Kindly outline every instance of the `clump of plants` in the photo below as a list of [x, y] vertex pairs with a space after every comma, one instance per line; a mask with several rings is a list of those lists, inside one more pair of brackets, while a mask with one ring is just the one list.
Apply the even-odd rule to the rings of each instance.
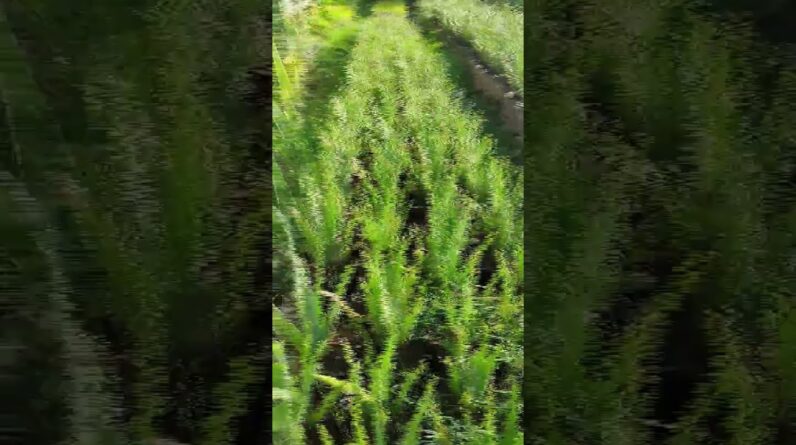
[[446, 29], [465, 40], [476, 50], [480, 57], [494, 69], [506, 76], [510, 84], [522, 94], [524, 87], [524, 16], [522, 8], [508, 2], [485, 2], [477, 0], [419, 0], [417, 7], [422, 17], [435, 20]]
[[279, 368], [278, 417], [274, 417], [275, 442], [292, 444], [311, 436], [327, 443], [419, 443], [431, 440], [441, 443], [522, 444], [520, 421], [522, 270], [520, 172], [493, 152], [492, 140], [482, 133], [478, 119], [464, 109], [455, 96], [441, 57], [404, 17], [385, 11], [363, 21], [348, 64], [345, 86], [332, 100], [332, 112], [312, 144], [302, 145], [310, 162], [291, 163], [282, 151], [292, 149], [297, 138], [275, 142], [275, 184], [280, 233], [275, 245], [283, 259], [274, 274], [291, 276], [278, 292], [273, 321], [276, 336], [274, 364]]

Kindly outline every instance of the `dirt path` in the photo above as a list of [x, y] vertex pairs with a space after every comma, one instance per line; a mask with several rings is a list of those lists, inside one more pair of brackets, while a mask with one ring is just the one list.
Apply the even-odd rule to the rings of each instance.
[[449, 60], [458, 67], [453, 70], [460, 70], [458, 81], [472, 97], [477, 107], [481, 109], [486, 120], [486, 130], [494, 134], [498, 140], [499, 144], [510, 150], [501, 154], [510, 156], [517, 165], [522, 165], [522, 151], [524, 136], [524, 104], [522, 96], [512, 88], [505, 77], [482, 61], [474, 49], [466, 41], [447, 30], [438, 23], [420, 17], [414, 1], [408, 1], [409, 17], [421, 30], [426, 36], [440, 42], [444, 47]]

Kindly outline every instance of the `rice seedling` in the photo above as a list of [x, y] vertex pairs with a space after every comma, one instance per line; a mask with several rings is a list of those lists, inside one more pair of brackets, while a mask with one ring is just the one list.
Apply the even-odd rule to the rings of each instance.
[[421, 16], [438, 21], [443, 27], [467, 41], [491, 67], [505, 76], [513, 87], [522, 94], [524, 87], [523, 13], [522, 8], [509, 2], [484, 2], [476, 0], [421, 0], [416, 4]]
[[[521, 238], [515, 229], [520, 222], [517, 180], [521, 178], [509, 163], [496, 157], [488, 137], [482, 134], [477, 117], [462, 108], [445, 76], [442, 58], [407, 20], [390, 8], [374, 8], [374, 17], [363, 20], [349, 61], [345, 86], [332, 100], [332, 112], [318, 136], [313, 164], [293, 167], [276, 161], [280, 171], [303, 171], [296, 188], [284, 185], [286, 199], [279, 198], [286, 228], [296, 234], [293, 244], [275, 243], [308, 260], [312, 293], [286, 288], [283, 307], [274, 307], [274, 314], [293, 314], [278, 322], [277, 338], [306, 338], [301, 328], [314, 319], [298, 309], [316, 300], [315, 293], [331, 298], [320, 312], [340, 316], [324, 324], [325, 357], [297, 353], [289, 369], [313, 369], [312, 398], [319, 414], [303, 414], [305, 434], [357, 443], [422, 443], [428, 427], [440, 441], [451, 443], [521, 443], [517, 402], [521, 330], [515, 328], [521, 309], [516, 261]], [[438, 343], [442, 355], [408, 368], [398, 357]], [[486, 255], [500, 259], [499, 271], [481, 270]], [[481, 274], [494, 275], [485, 289], [477, 285]], [[491, 314], [504, 320], [499, 329], [489, 328]], [[479, 164], [487, 166], [486, 178], [472, 171]], [[499, 298], [504, 301], [500, 315], [491, 307]], [[275, 151], [287, 150], [292, 141], [275, 144]], [[332, 365], [336, 356], [343, 356], [344, 367]], [[486, 233], [497, 231], [494, 242]]]

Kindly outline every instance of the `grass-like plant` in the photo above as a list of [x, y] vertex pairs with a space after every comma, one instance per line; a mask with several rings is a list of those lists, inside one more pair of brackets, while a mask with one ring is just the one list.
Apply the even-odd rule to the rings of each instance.
[[[286, 224], [296, 234], [295, 253], [307, 260], [316, 292], [331, 299], [321, 312], [342, 311], [326, 331], [330, 342], [324, 357], [309, 356], [287, 343], [289, 369], [314, 368], [313, 403], [303, 416], [307, 433], [360, 443], [420, 443], [424, 424], [444, 443], [521, 443], [517, 402], [521, 330], [516, 329], [521, 309], [517, 261], [521, 241], [516, 168], [495, 156], [489, 138], [481, 133], [479, 120], [461, 106], [445, 73], [444, 60], [407, 20], [394, 12], [377, 10], [374, 17], [363, 21], [348, 65], [345, 87], [332, 101], [332, 111], [317, 136], [305, 135], [316, 142], [310, 165], [292, 165], [287, 155], [277, 161], [277, 168], [297, 177], [296, 187], [284, 182], [279, 198]], [[440, 345], [444, 356], [432, 359], [446, 370], [426, 373], [431, 363], [407, 369], [397, 358], [412, 353], [417, 344]], [[278, 320], [277, 335], [305, 339], [309, 313]], [[477, 286], [486, 255], [499, 259], [488, 287]], [[288, 136], [275, 145], [277, 155], [295, 144]], [[326, 365], [331, 357], [343, 357], [347, 369]], [[288, 287], [284, 301], [307, 297]], [[509, 377], [495, 378], [501, 365]], [[471, 170], [487, 167], [484, 177]], [[495, 327], [489, 325], [492, 320], [503, 320]], [[353, 271], [353, 287], [346, 282]]]
[[420, 0], [417, 5], [421, 15], [427, 18], [433, 18], [449, 31], [469, 42], [486, 63], [506, 77], [511, 85], [521, 93], [524, 89], [524, 76], [523, 15], [522, 8], [507, 2], [485, 2], [478, 0]]

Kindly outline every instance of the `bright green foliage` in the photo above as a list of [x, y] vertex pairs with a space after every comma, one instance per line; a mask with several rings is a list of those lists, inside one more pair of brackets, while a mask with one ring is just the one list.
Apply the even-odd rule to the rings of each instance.
[[[346, 71], [346, 82], [331, 100], [330, 112], [315, 132], [281, 133], [275, 141], [275, 189], [279, 190], [277, 215], [284, 215], [282, 226], [296, 235], [294, 259], [306, 258], [311, 274], [292, 272], [293, 286], [279, 289], [282, 303], [275, 308], [275, 332], [293, 352], [290, 369], [314, 369], [313, 401], [309, 414], [297, 413], [308, 431], [344, 431], [335, 441], [360, 444], [425, 443], [432, 431], [438, 443], [502, 443], [517, 443], [520, 407], [516, 389], [506, 377], [497, 378], [499, 366], [515, 382], [521, 372], [519, 266], [522, 238], [517, 168], [494, 155], [491, 139], [482, 133], [478, 119], [455, 98], [453, 85], [446, 79], [443, 59], [409, 22], [390, 7], [373, 6], [374, 17], [362, 20]], [[289, 339], [306, 343], [315, 314], [298, 310], [315, 292], [332, 300], [321, 309], [327, 348], [316, 349], [324, 355], [304, 354]], [[431, 359], [444, 369], [431, 370], [428, 361], [410, 365], [400, 358], [421, 347], [440, 347], [442, 356]], [[311, 111], [301, 116], [281, 116], [287, 126], [314, 119]], [[282, 252], [292, 252], [291, 234], [274, 243]], [[294, 286], [297, 275], [316, 291], [307, 294]], [[478, 286], [479, 273], [492, 274], [489, 286]], [[307, 151], [300, 165], [291, 152], [296, 147]], [[487, 257], [495, 259], [493, 269], [482, 272]], [[473, 171], [487, 168], [487, 178]], [[346, 365], [342, 370], [337, 357], [342, 356]], [[492, 319], [504, 320], [492, 327]], [[330, 318], [339, 309], [340, 318]]]
[[470, 43], [483, 59], [483, 60], [508, 78], [510, 84], [522, 94], [524, 87], [523, 13], [521, 8], [508, 3], [490, 3], [479, 0], [419, 0], [418, 5], [420, 13], [425, 17], [435, 19], [447, 29]]
[[434, 381], [427, 384], [421, 397], [417, 403], [416, 408], [409, 422], [407, 423], [403, 432], [403, 436], [400, 445], [419, 445], [421, 442], [421, 429], [423, 421], [434, 408]]
[[294, 384], [294, 377], [291, 375], [283, 344], [275, 341], [272, 346], [272, 396], [273, 400], [272, 423], [273, 436], [276, 443], [300, 443], [304, 438], [303, 428], [293, 420], [300, 415], [300, 395]]

